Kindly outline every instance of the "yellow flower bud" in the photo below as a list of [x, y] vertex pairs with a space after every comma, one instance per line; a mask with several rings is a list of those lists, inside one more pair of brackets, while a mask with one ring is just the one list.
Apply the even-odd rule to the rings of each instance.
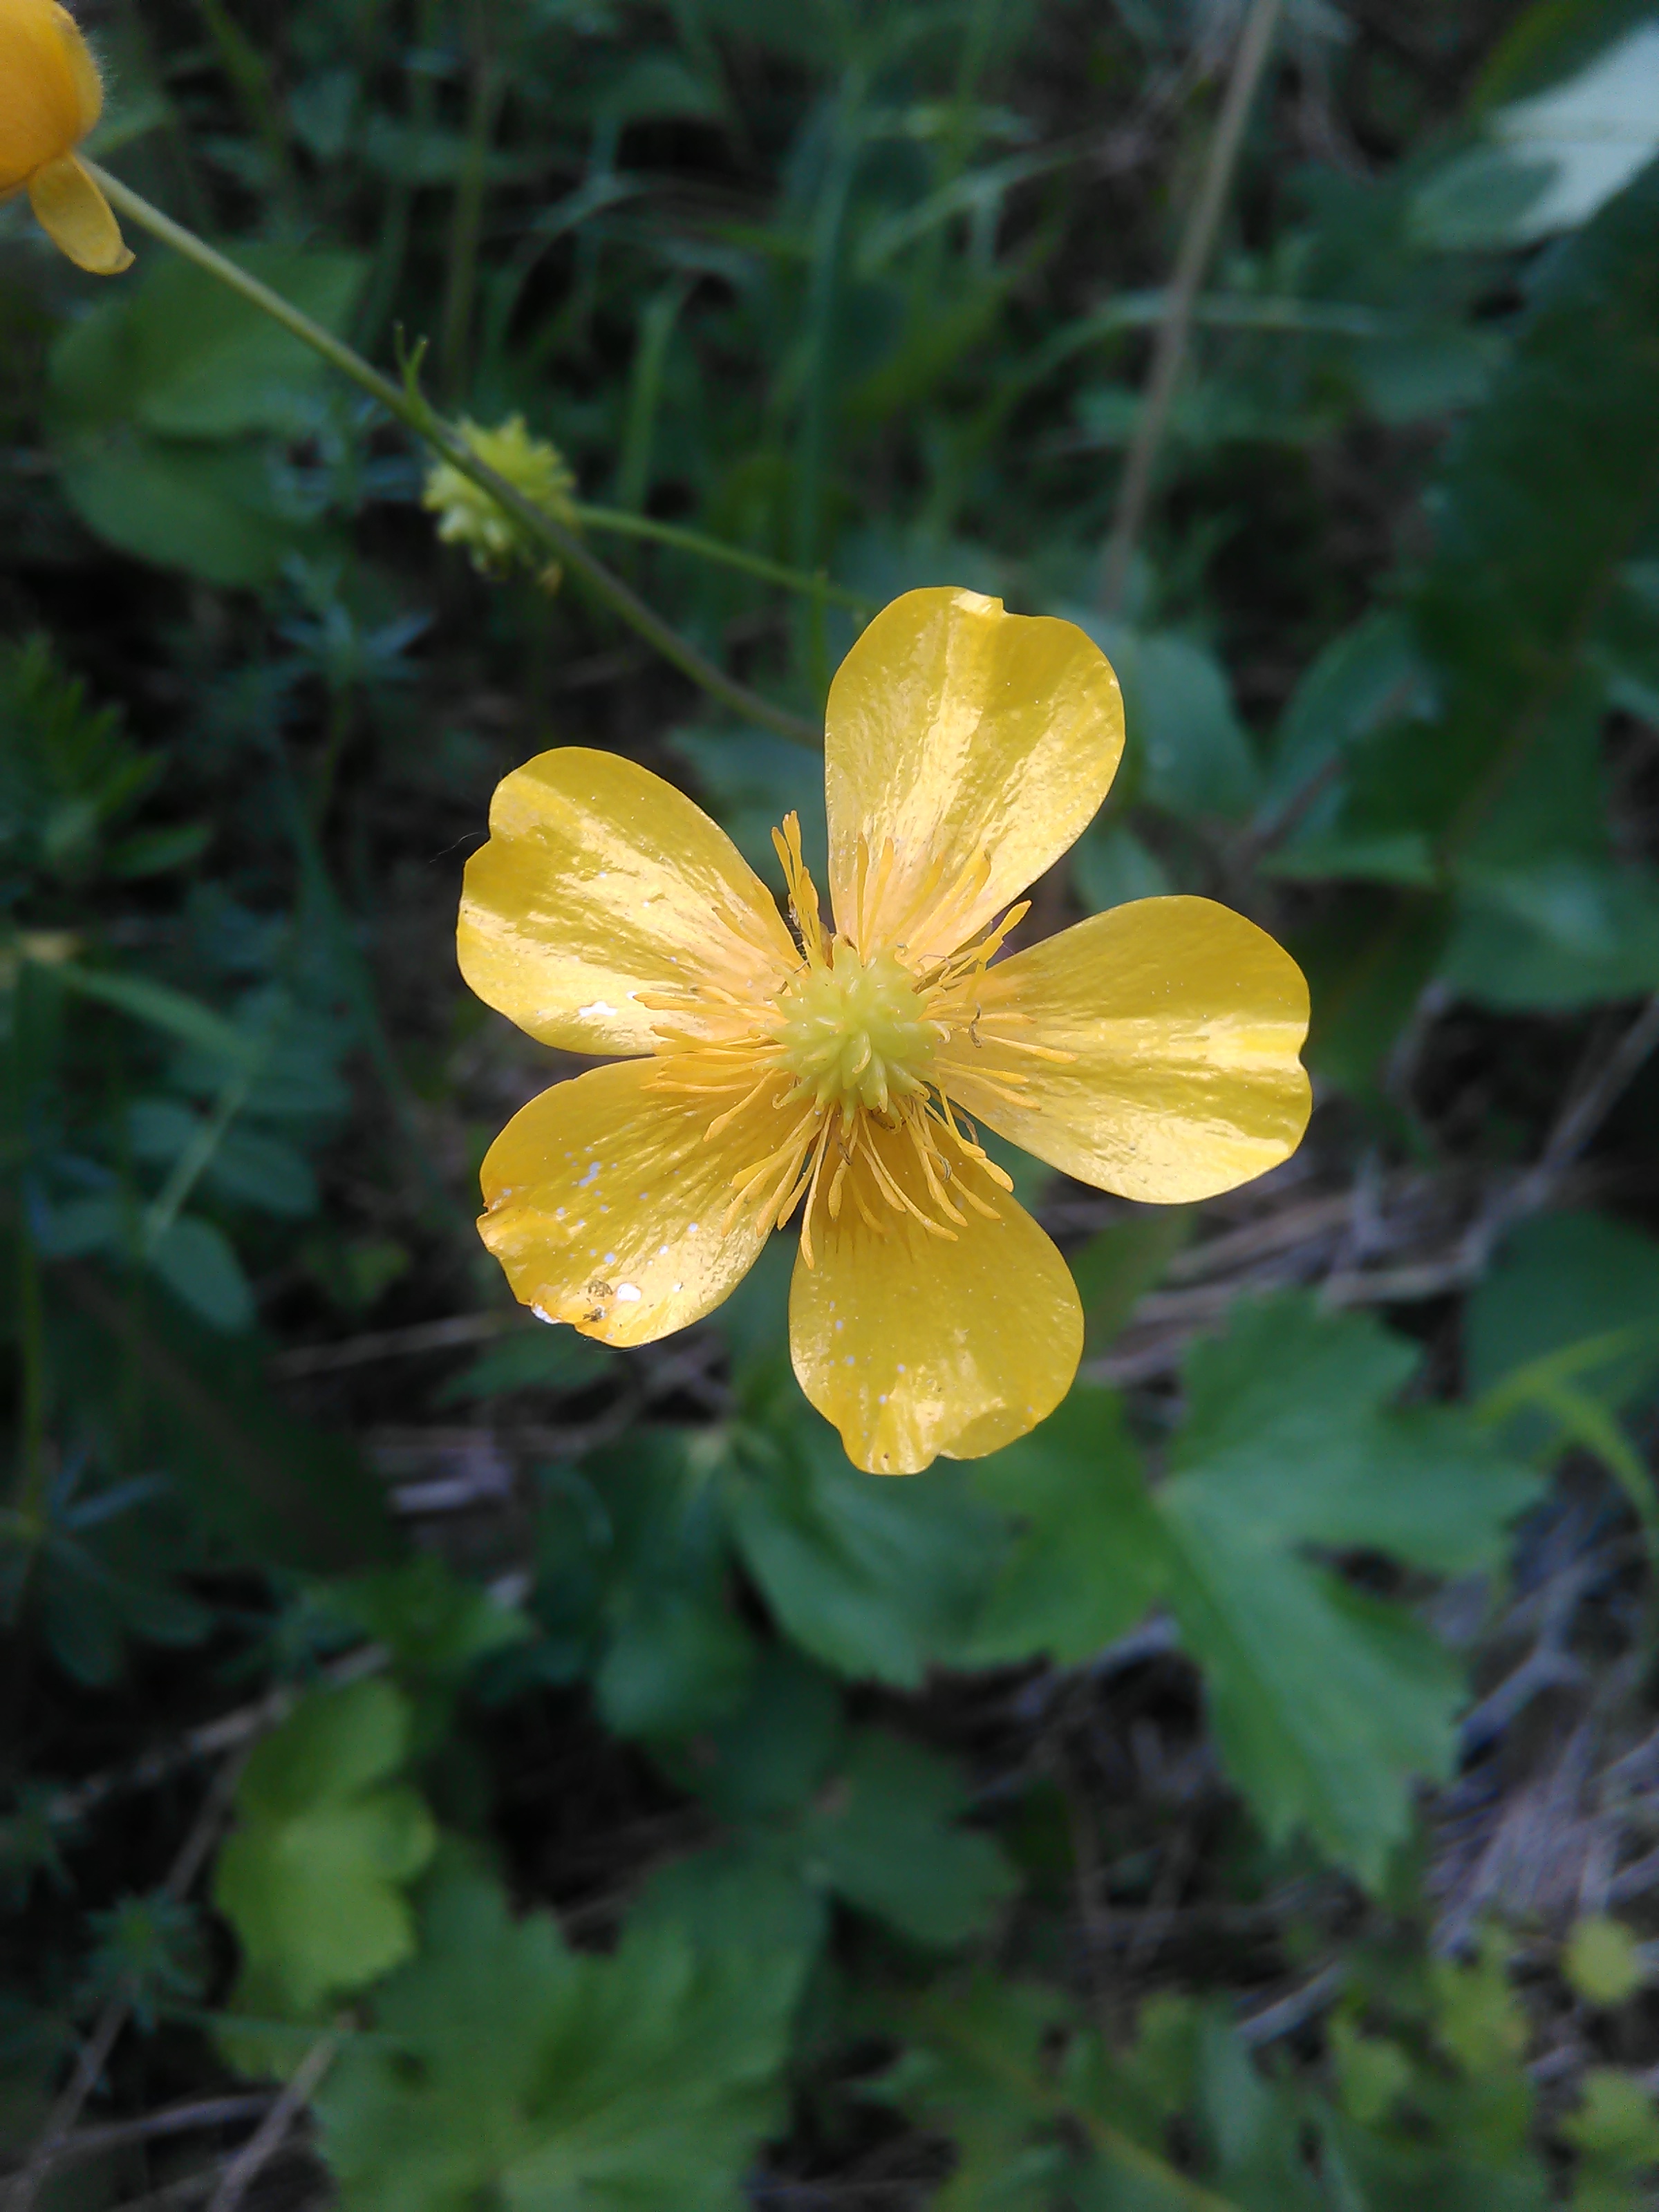
[[[491, 495], [447, 462], [438, 462], [429, 470], [423, 495], [423, 506], [438, 516], [438, 535], [444, 542], [465, 546], [479, 574], [494, 577], [505, 576], [519, 560], [535, 566], [545, 557], [515, 518], [501, 507]], [[522, 416], [515, 415], [492, 430], [464, 420], [458, 428], [475, 456], [537, 507], [568, 527], [577, 526], [573, 474], [556, 445], [531, 435]], [[556, 586], [560, 573], [556, 566], [544, 568], [544, 580]]]
[[100, 276], [119, 273], [133, 261], [112, 211], [97, 185], [76, 157], [76, 149], [94, 127], [101, 113], [103, 94], [98, 68], [71, 15], [54, 0], [0, 0], [0, 196], [27, 187], [35, 215], [58, 247], [80, 267]]

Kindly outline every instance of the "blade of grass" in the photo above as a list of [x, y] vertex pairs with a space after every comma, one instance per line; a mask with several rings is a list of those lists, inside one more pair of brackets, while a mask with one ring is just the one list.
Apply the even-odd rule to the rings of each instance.
[[1264, 69], [1283, 0], [1252, 0], [1242, 31], [1200, 184], [1182, 239], [1168, 291], [1166, 313], [1158, 326], [1146, 396], [1121, 483], [1114, 523], [1103, 560], [1098, 599], [1103, 611], [1115, 612], [1122, 599], [1131, 558], [1146, 514], [1155, 470], [1186, 356], [1197, 293], [1212, 254], [1243, 142], [1244, 128]]

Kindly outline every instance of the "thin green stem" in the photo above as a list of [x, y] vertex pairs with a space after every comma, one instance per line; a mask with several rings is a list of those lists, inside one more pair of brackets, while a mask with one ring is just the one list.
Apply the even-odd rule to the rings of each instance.
[[583, 528], [598, 532], [643, 539], [677, 548], [715, 563], [739, 570], [793, 592], [869, 618], [878, 610], [878, 602], [793, 568], [678, 526], [608, 507], [580, 504], [574, 510]]
[[249, 1097], [258, 1069], [258, 1062], [252, 1059], [231, 1073], [209, 1119], [198, 1128], [178, 1159], [162, 1189], [146, 1210], [139, 1233], [143, 1256], [152, 1256], [210, 1166]]
[[480, 487], [595, 597], [708, 695], [744, 718], [814, 749], [823, 743], [819, 730], [730, 677], [673, 629], [586, 546], [578, 532], [544, 512], [478, 459], [459, 432], [435, 411], [411, 380], [401, 386], [375, 369], [349, 346], [96, 164], [84, 164], [117, 210], [255, 305], [359, 386], [461, 474]]

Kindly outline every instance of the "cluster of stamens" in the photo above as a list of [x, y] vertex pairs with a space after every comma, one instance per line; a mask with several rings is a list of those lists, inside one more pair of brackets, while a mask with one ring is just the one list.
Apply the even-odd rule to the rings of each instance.
[[[988, 1157], [972, 1123], [954, 1109], [944, 1086], [950, 1046], [959, 1035], [981, 1046], [976, 986], [990, 960], [1029, 907], [1024, 902], [951, 955], [912, 968], [903, 950], [869, 941], [896, 860], [890, 839], [873, 860], [860, 841], [854, 930], [836, 937], [822, 922], [817, 890], [803, 860], [799, 820], [792, 813], [773, 836], [788, 882], [789, 913], [802, 963], [775, 1000], [761, 1005], [705, 983], [694, 994], [653, 997], [652, 1007], [698, 1017], [694, 1029], [667, 1023], [656, 1029], [663, 1065], [653, 1088], [732, 1099], [707, 1125], [711, 1143], [765, 1098], [775, 1110], [794, 1109], [784, 1138], [734, 1176], [726, 1229], [747, 1209], [781, 1229], [805, 1200], [800, 1245], [807, 1266], [813, 1264], [812, 1227], [821, 1188], [830, 1220], [837, 1221], [848, 1198], [872, 1231], [889, 1236], [895, 1215], [909, 1215], [930, 1235], [953, 1241], [969, 1210], [994, 1219], [998, 1210], [975, 1184], [1012, 1190], [1009, 1176]], [[953, 885], [926, 878], [914, 897], [934, 918], [970, 907], [989, 875], [983, 861]], [[999, 1064], [994, 1078], [975, 1068], [978, 1085], [1017, 1103], [1025, 1079]], [[1072, 1056], [998, 1034], [999, 1060], [1009, 1051], [1062, 1060]], [[915, 1159], [925, 1202], [901, 1182], [893, 1166], [908, 1147]]]

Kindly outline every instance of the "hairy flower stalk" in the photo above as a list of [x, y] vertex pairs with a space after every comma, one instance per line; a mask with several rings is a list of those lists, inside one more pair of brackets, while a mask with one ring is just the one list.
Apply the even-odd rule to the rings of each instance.
[[118, 274], [133, 262], [105, 197], [76, 156], [76, 149], [96, 125], [103, 107], [103, 88], [97, 65], [72, 16], [53, 0], [0, 0], [0, 198], [26, 187], [35, 216], [55, 244], [79, 267], [99, 276]]
[[826, 744], [831, 903], [826, 915], [792, 814], [774, 836], [788, 890], [787, 923], [727, 839], [684, 795], [619, 757], [570, 748], [528, 763], [498, 789], [488, 846], [470, 863], [459, 939], [462, 969], [477, 993], [546, 1042], [621, 1059], [546, 1092], [516, 1115], [484, 1161], [483, 1235], [525, 1304], [612, 1345], [646, 1343], [702, 1316], [732, 1291], [775, 1231], [799, 1217], [800, 1245], [790, 1302], [791, 1352], [803, 1388], [866, 1470], [896, 1474], [997, 1449], [1042, 1420], [1069, 1388], [1082, 1348], [1082, 1312], [1066, 1265], [980, 1139], [982, 1123], [1079, 1178], [1143, 1200], [1185, 1200], [1231, 1187], [1288, 1156], [1306, 1125], [1306, 988], [1293, 963], [1254, 925], [1206, 900], [1168, 897], [1110, 910], [1011, 957], [998, 957], [1028, 907], [1016, 894], [1070, 846], [1104, 796], [1122, 747], [1117, 683], [1099, 649], [1070, 623], [1014, 617], [973, 592], [911, 592], [870, 624], [831, 687]]

